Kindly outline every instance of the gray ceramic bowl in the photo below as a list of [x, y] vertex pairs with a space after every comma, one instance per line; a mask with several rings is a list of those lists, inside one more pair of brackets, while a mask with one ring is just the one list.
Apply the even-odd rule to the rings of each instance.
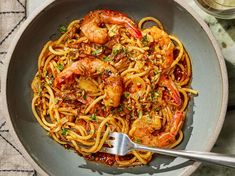
[[71, 176], [76, 175], [115, 175], [119, 174], [128, 175], [153, 175], [164, 176], [189, 175], [198, 167], [199, 163], [194, 162], [179, 158], [172, 158], [164, 156], [158, 156], [147, 166], [121, 169], [91, 162], [87, 162], [72, 151], [66, 150], [47, 136], [45, 132], [36, 121], [31, 110], [31, 103], [32, 93], [30, 85], [37, 68], [37, 58], [44, 44], [49, 38], [58, 36], [57, 30], [59, 25], [63, 24], [67, 24], [74, 19], [81, 18], [89, 11], [95, 9], [105, 8], [123, 11], [136, 20], [146, 16], [154, 16], [161, 20], [168, 32], [177, 35], [184, 44], [192, 60], [193, 76], [192, 83], [192, 87], [199, 91], [199, 96], [195, 98], [191, 101], [184, 130], [185, 138], [178, 148], [190, 150], [209, 151], [215, 142], [222, 126], [226, 111], [228, 88], [226, 69], [224, 61], [220, 51], [211, 33], [205, 23], [182, 0], [115, 0], [101, 0], [97, 1], [89, 0], [49, 0], [39, 9], [34, 12], [26, 21], [18, 33], [9, 50], [7, 58], [9, 59], [3, 74], [3, 109], [12, 133], [22, 152], [28, 161], [43, 175], [53, 175], [60, 176], [67, 175]]

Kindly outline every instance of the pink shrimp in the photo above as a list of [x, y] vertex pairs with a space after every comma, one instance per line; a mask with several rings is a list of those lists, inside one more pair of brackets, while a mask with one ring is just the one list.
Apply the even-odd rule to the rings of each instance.
[[151, 35], [156, 43], [158, 44], [160, 50], [158, 51], [160, 55], [162, 55], [164, 60], [163, 61], [163, 69], [167, 69], [170, 68], [171, 64], [173, 63], [174, 57], [173, 55], [174, 45], [169, 36], [164, 30], [162, 30], [155, 26], [153, 26], [153, 27], [145, 29], [144, 32], [145, 33], [147, 33]]
[[176, 106], [180, 106], [182, 103], [182, 102], [179, 91], [178, 91], [174, 82], [170, 79], [169, 79], [164, 75], [162, 76], [161, 77], [158, 84], [161, 86], [165, 87], [169, 90], [173, 100], [176, 105]]
[[164, 147], [169, 145], [176, 140], [175, 139], [175, 138], [182, 126], [184, 119], [184, 113], [180, 111], [176, 111], [176, 112], [171, 120], [170, 124], [170, 128], [169, 132], [164, 132], [159, 135], [158, 140], [158, 146], [160, 147]]
[[83, 21], [81, 25], [81, 30], [88, 39], [92, 42], [99, 44], [103, 44], [107, 42], [108, 40], [108, 30], [105, 28], [101, 28], [100, 25], [104, 23], [109, 24], [116, 24], [121, 25], [126, 27], [131, 35], [136, 38], [141, 39], [142, 35], [141, 31], [139, 30], [137, 26], [128, 16], [117, 11], [107, 10], [94, 10], [96, 11], [92, 11], [87, 15], [85, 16]]
[[[142, 118], [136, 120], [133, 124], [132, 128], [134, 128], [134, 131], [130, 136], [135, 139], [138, 139], [142, 144], [155, 147], [168, 147], [176, 141], [176, 136], [181, 128], [184, 120], [184, 113], [180, 111], [176, 111], [172, 118], [169, 122], [168, 125], [169, 127], [166, 131], [160, 132], [157, 134], [155, 134], [156, 131], [160, 131], [160, 129], [155, 127], [154, 126], [152, 123], [148, 124], [147, 122], [146, 124], [146, 119], [142, 117]], [[150, 121], [152, 120], [153, 121], [151, 118]], [[132, 130], [133, 129], [129, 130], [132, 131]], [[154, 118], [156, 117], [151, 117]]]
[[121, 96], [123, 92], [123, 88], [121, 76], [119, 76], [117, 70], [113, 67], [107, 63], [98, 59], [85, 58], [75, 62], [70, 66], [65, 69], [60, 73], [58, 75], [55, 79], [54, 82], [54, 87], [58, 87], [62, 84], [64, 83], [74, 75], [87, 76], [93, 76], [101, 74], [107, 72], [107, 78], [104, 79], [104, 91], [106, 95], [105, 99], [104, 100], [104, 104], [107, 106], [111, 106], [116, 107], [119, 105]]

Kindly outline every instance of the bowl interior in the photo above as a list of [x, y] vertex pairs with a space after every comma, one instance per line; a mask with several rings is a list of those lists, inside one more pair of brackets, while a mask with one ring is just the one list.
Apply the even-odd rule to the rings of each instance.
[[19, 40], [12, 55], [7, 74], [6, 93], [7, 103], [10, 115], [11, 121], [19, 139], [27, 151], [38, 165], [50, 175], [62, 176], [63, 175], [110, 175], [123, 174], [127, 175], [140, 174], [147, 175], [156, 173], [159, 175], [179, 175], [188, 170], [192, 162], [184, 159], [161, 156], [156, 156], [149, 166], [145, 166], [121, 169], [91, 162], [87, 162], [73, 151], [66, 150], [47, 136], [45, 131], [39, 125], [32, 114], [31, 107], [32, 92], [30, 86], [32, 80], [37, 69], [37, 59], [43, 46], [48, 40], [57, 38], [59, 36], [58, 27], [62, 24], [69, 24], [72, 20], [81, 18], [91, 10], [96, 9], [109, 9], [118, 10], [126, 13], [136, 21], [146, 16], [152, 16], [158, 18], [163, 24], [168, 32], [177, 36], [183, 43], [191, 58], [193, 72], [192, 87], [199, 91], [199, 96], [191, 100], [184, 129], [184, 140], [177, 148], [203, 151], [210, 149], [216, 137], [213, 132], [220, 129], [216, 128], [224, 117], [220, 117], [224, 88], [222, 83], [223, 79], [219, 61], [214, 48], [209, 38], [204, 30], [191, 14], [176, 2], [171, 0], [150, 0], [146, 1], [142, 0], [134, 0], [130, 1], [122, 0], [117, 1], [109, 0], [102, 0], [98, 1], [88, 0], [84, 1], [80, 0], [60, 0], [52, 3], [41, 12], [26, 28]]

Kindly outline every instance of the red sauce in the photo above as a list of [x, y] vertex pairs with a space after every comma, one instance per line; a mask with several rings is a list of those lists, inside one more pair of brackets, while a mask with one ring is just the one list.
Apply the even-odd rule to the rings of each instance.
[[[110, 154], [106, 153], [99, 152], [95, 153], [94, 153], [90, 155], [84, 157], [87, 159], [87, 160], [99, 162], [107, 165], [112, 166], [116, 164], [116, 162], [115, 155]], [[120, 156], [119, 159], [121, 161], [126, 160], [130, 160], [133, 156], [132, 154], [128, 154], [130, 155]]]
[[110, 154], [99, 152], [86, 156], [85, 157], [85, 158], [91, 161], [95, 161], [100, 162], [104, 164], [106, 164], [110, 166], [114, 165], [116, 160], [115, 161], [115, 156]]
[[183, 75], [182, 70], [181, 71], [180, 67], [176, 66], [176, 67], [174, 71], [175, 78], [178, 82], [179, 81], [182, 79]]

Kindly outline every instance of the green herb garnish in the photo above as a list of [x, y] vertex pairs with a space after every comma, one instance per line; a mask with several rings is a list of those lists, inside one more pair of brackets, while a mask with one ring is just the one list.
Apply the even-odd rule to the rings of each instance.
[[59, 100], [56, 98], [54, 100], [55, 105], [56, 104], [57, 104]]
[[113, 49], [112, 51], [112, 55], [116, 56], [116, 55], [124, 52], [125, 51], [122, 47], [121, 49]]
[[91, 54], [96, 56], [102, 53], [103, 49], [101, 48], [97, 49], [92, 52], [93, 53]]
[[69, 129], [64, 128], [63, 127], [62, 132], [61, 134], [65, 136], [66, 134], [67, 136], [68, 130]]
[[138, 116], [139, 118], [143, 116], [142, 111], [140, 111], [139, 113], [138, 111]]
[[113, 115], [115, 113], [115, 109], [112, 109], [111, 112]]
[[37, 74], [36, 77], [40, 79], [41, 78], [41, 74]]
[[160, 109], [160, 107], [156, 107], [158, 108], [155, 108], [155, 112], [158, 112]]
[[147, 35], [143, 36], [143, 37], [141, 41], [145, 47], [146, 46], [147, 46], [149, 42], [148, 39]]
[[41, 97], [42, 92], [42, 88], [41, 84], [38, 84], [38, 93]]
[[141, 140], [137, 138], [136, 137], [134, 141], [137, 143], [141, 143]]
[[92, 114], [90, 117], [91, 120], [96, 121], [97, 121], [97, 119], [96, 114]]
[[119, 106], [118, 108], [118, 112], [122, 112], [123, 110], [122, 106]]
[[49, 85], [52, 85], [53, 81], [52, 79], [49, 79], [48, 82]]
[[86, 100], [87, 100], [87, 96], [85, 90], [83, 94], [83, 99]]
[[115, 55], [113, 56], [117, 55], [119, 50], [115, 49], [112, 50], [112, 55]]
[[150, 114], [147, 114], [147, 117], [151, 119], [152, 118]]
[[128, 54], [128, 52], [126, 48], [122, 48], [122, 52], [125, 52], [123, 53]]
[[67, 27], [64, 25], [60, 25], [58, 31], [63, 34], [66, 32], [67, 32]]
[[131, 108], [132, 107], [127, 106], [126, 105], [126, 110], [127, 108], [130, 112]]
[[106, 62], [109, 62], [110, 60], [111, 59], [107, 56], [106, 56], [102, 59]]
[[131, 95], [130, 94], [129, 92], [124, 92], [124, 97], [127, 98]]
[[64, 68], [64, 65], [62, 64], [58, 64], [57, 67], [61, 72]]
[[127, 53], [125, 52], [128, 52], [125, 50], [127, 49], [122, 46], [123, 45], [118, 44], [117, 45], [113, 47], [112, 51], [112, 55], [115, 56], [118, 54], [122, 53], [123, 52]]
[[159, 73], [159, 70], [158, 69], [154, 69], [155, 76], [156, 75], [160, 74]]
[[151, 91], [150, 94], [151, 92], [151, 100], [154, 101], [160, 96], [159, 92], [155, 91]]
[[154, 92], [154, 99], [158, 98], [160, 96], [159, 92], [155, 91], [157, 92]]

